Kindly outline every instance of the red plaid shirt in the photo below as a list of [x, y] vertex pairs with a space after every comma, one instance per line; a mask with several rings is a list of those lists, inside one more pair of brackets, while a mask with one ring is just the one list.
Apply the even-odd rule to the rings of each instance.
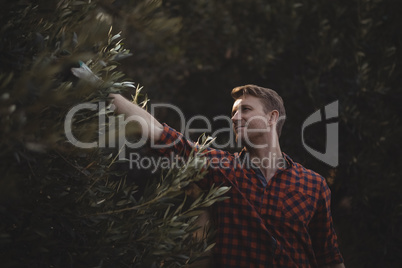
[[[283, 153], [287, 163], [287, 168], [279, 169], [273, 177], [267, 182], [258, 169], [245, 167], [242, 160], [245, 152], [233, 154], [221, 150], [210, 149], [205, 153], [215, 165], [209, 168], [209, 172], [206, 178], [198, 185], [207, 190], [212, 184], [230, 186], [231, 190], [227, 193], [230, 198], [215, 204], [212, 213], [217, 230], [217, 240], [214, 249], [214, 255], [216, 267], [313, 267], [344, 262], [338, 248], [337, 239], [333, 226], [330, 205], [331, 194], [324, 178], [318, 174], [292, 161], [290, 157]], [[183, 135], [164, 124], [164, 129], [159, 144], [171, 144], [170, 148], [160, 149], [161, 153], [189, 154], [194, 144], [183, 137]]]

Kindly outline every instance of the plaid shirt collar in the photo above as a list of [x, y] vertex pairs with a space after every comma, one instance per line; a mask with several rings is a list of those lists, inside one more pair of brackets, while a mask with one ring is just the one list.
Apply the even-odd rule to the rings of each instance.
[[[283, 152], [282, 151], [282, 155], [286, 162], [286, 167], [280, 167], [279, 166], [278, 171], [282, 171], [286, 170], [295, 166], [295, 164], [293, 160], [286, 154]], [[249, 154], [246, 147], [244, 147], [240, 152], [238, 155], [238, 157], [242, 160], [244, 160], [244, 158], [248, 157], [248, 161], [250, 161]], [[251, 163], [250, 166], [253, 166]]]

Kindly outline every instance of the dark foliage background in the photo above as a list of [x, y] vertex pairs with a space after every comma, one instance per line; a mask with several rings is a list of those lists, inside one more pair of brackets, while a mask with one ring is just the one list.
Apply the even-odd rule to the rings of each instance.
[[[183, 189], [204, 176], [203, 161], [198, 153], [191, 154], [185, 165], [175, 165], [160, 174], [129, 169], [128, 163], [119, 154], [120, 147], [110, 147], [112, 135], [126, 135], [131, 141], [138, 129], [134, 124], [126, 128], [126, 132], [116, 131], [118, 120], [106, 106], [108, 93], [130, 92], [138, 103], [148, 100], [140, 92], [141, 87], [133, 85], [117, 67], [119, 61], [131, 54], [125, 49], [119, 33], [111, 28], [112, 20], [106, 11], [108, 3], [76, 1], [40, 1], [34, 2], [16, 1], [2, 6], [0, 52], [1, 50], [0, 81], [1, 122], [0, 141], [0, 262], [3, 267], [177, 267], [190, 264], [214, 245], [212, 230], [205, 229], [207, 235], [196, 238], [193, 231], [198, 230], [197, 216], [213, 203], [222, 199], [227, 187], [213, 187], [196, 199], [189, 198]], [[105, 137], [107, 147], [80, 148], [71, 144], [67, 139], [67, 134], [74, 135], [79, 141], [100, 143], [100, 137]], [[153, 11], [158, 6], [152, 5], [134, 12], [146, 29], [146, 21], [143, 16]], [[77, 110], [70, 122], [67, 116], [72, 109], [85, 102], [90, 108]], [[146, 149], [137, 152], [146, 155]], [[104, 118], [103, 124], [98, 118]]]
[[[287, 118], [281, 138], [282, 149], [305, 166], [319, 172], [327, 179], [333, 193], [333, 214], [341, 248], [347, 267], [399, 267], [402, 263], [402, 183], [399, 165], [401, 158], [399, 142], [402, 132], [400, 121], [402, 96], [401, 79], [402, 2], [394, 0], [303, 1], [257, 0], [202, 0], [196, 1], [174, 0], [130, 1], [104, 0], [92, 5], [96, 12], [102, 12], [104, 23], [113, 23], [116, 33], [121, 30], [125, 47], [130, 49], [133, 55], [120, 61], [118, 68], [134, 81], [145, 86], [145, 90], [153, 103], [168, 102], [181, 107], [187, 118], [199, 113], [212, 119], [216, 115], [229, 115], [231, 107], [230, 91], [233, 87], [251, 83], [273, 88], [283, 97], [287, 110]], [[339, 100], [339, 166], [333, 168], [312, 157], [304, 148], [301, 141], [302, 123], [313, 112], [336, 100]], [[33, 55], [41, 42], [20, 30], [8, 32], [7, 39], [2, 31], [1, 71], [20, 70], [26, 55]], [[17, 183], [7, 171], [15, 162], [15, 147], [5, 137], [2, 143], [3, 151], [10, 153], [1, 164], [6, 167], [2, 181], [10, 181], [2, 187], [2, 200], [16, 206], [20, 197], [11, 186]], [[306, 142], [312, 147], [324, 150], [325, 123], [306, 128]], [[38, 1], [39, 11], [34, 19], [47, 18], [53, 19], [56, 2]], [[162, 110], [156, 117], [177, 128], [179, 124], [177, 115]], [[25, 1], [2, 6], [2, 22], [17, 18], [11, 10]], [[85, 100], [83, 93], [70, 102], [62, 103], [64, 108], [55, 112], [61, 121], [70, 104]], [[88, 33], [84, 11], [74, 27]], [[34, 45], [24, 49], [12, 44], [32, 41]], [[27, 96], [24, 100], [18, 99], [21, 106], [31, 105]], [[72, 187], [79, 188], [81, 181], [70, 181]], [[42, 170], [43, 176], [54, 171], [50, 169]], [[224, 141], [229, 137], [222, 135], [217, 139]], [[57, 181], [52, 181], [51, 187], [58, 187]], [[22, 229], [7, 227], [16, 232]], [[66, 201], [65, 206], [71, 206], [72, 202]], [[13, 47], [14, 53], [5, 53]], [[11, 227], [14, 220], [8, 217]], [[60, 217], [56, 210], [53, 217]]]

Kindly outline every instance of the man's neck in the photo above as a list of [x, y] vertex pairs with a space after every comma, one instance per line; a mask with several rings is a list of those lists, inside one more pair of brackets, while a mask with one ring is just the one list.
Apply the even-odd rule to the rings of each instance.
[[273, 177], [278, 169], [285, 166], [284, 164], [285, 160], [282, 155], [280, 147], [278, 142], [275, 146], [271, 146], [263, 148], [246, 148], [250, 155], [250, 159], [253, 164], [258, 167], [268, 182], [272, 177]]

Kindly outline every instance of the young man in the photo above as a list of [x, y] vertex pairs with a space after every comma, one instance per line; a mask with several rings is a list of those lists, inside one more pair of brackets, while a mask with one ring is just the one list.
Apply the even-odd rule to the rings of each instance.
[[[217, 240], [214, 249], [214, 263], [216, 267], [344, 267], [343, 260], [338, 248], [337, 239], [333, 226], [330, 208], [330, 191], [324, 179], [318, 174], [296, 163], [280, 149], [279, 138], [285, 117], [285, 111], [281, 97], [273, 90], [252, 85], [233, 88], [232, 95], [235, 100], [232, 111], [233, 131], [245, 147], [240, 153], [232, 154], [221, 150], [209, 149], [206, 154], [212, 164], [205, 179], [199, 183], [200, 188], [208, 189], [212, 184], [231, 186], [228, 194], [230, 198], [215, 204], [212, 215], [217, 231]], [[112, 95], [117, 112], [130, 116], [134, 115], [139, 116], [147, 122], [147, 129], [142, 130], [149, 134], [149, 138], [158, 144], [170, 145], [158, 150], [162, 153], [189, 154], [194, 145], [181, 134], [168, 126], [157, 121], [148, 113], [119, 95]]]

